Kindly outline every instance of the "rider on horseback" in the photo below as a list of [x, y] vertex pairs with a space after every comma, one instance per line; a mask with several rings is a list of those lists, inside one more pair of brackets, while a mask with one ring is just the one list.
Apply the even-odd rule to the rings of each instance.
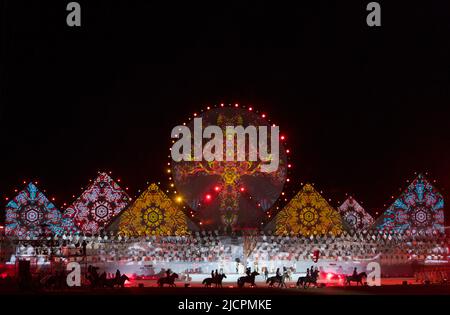
[[277, 268], [276, 273], [276, 277], [277, 279], [281, 279], [282, 277], [281, 272], [280, 274], [280, 270], [281, 269]]

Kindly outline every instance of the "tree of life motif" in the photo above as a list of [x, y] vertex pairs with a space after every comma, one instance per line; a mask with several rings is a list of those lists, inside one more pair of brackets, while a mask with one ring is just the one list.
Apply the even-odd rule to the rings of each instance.
[[[208, 111], [202, 115], [203, 127], [214, 125], [221, 127], [224, 137], [223, 153], [225, 157], [234, 156], [233, 162], [225, 159], [221, 161], [193, 161], [193, 157], [188, 161], [172, 163], [172, 172], [177, 189], [188, 202], [190, 207], [199, 212], [202, 222], [211, 227], [218, 227], [257, 226], [264, 211], [270, 208], [280, 195], [286, 178], [286, 156], [281, 143], [280, 146], [280, 161], [278, 169], [272, 173], [261, 172], [261, 160], [249, 161], [249, 156], [258, 150], [250, 141], [246, 141], [245, 161], [237, 161], [237, 142], [234, 134], [227, 134], [226, 126], [266, 126], [270, 129], [266, 120], [251, 112], [238, 108], [220, 108]], [[225, 144], [230, 141], [235, 142], [232, 150]], [[270, 146], [270, 134], [267, 139], [268, 146]], [[190, 124], [190, 130], [194, 129]]]

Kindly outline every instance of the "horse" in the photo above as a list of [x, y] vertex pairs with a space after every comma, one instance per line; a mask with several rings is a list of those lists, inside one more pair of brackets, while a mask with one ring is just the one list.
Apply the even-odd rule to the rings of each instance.
[[107, 279], [102, 277], [102, 286], [106, 287], [113, 288], [117, 286], [124, 288], [125, 281], [129, 280], [129, 278], [124, 274], [123, 274], [119, 277]]
[[65, 282], [66, 278], [64, 274], [51, 274], [53, 275], [48, 275], [44, 277], [40, 280], [40, 284], [44, 286], [42, 287], [49, 288], [60, 288], [64, 287]]
[[300, 277], [298, 278], [297, 283], [297, 287], [303, 286], [304, 290], [312, 284], [316, 286], [317, 288], [317, 281], [319, 272], [316, 269], [310, 276]]
[[[87, 275], [86, 273], [86, 277], [89, 281], [92, 289], [93, 288], [103, 286], [101, 283], [103, 279], [101, 279], [99, 274], [98, 273], [98, 269], [100, 268], [89, 265]], [[106, 278], [106, 273], [104, 276], [105, 280]]]
[[163, 287], [165, 285], [163, 284], [168, 284], [170, 288], [171, 287], [176, 287], [175, 280], [176, 279], [178, 278], [178, 274], [174, 273], [172, 273], [172, 274], [166, 277], [159, 278], [157, 281], [157, 283], [159, 287]]
[[217, 277], [213, 278], [205, 278], [202, 283], [205, 287], [211, 287], [211, 286], [214, 282], [215, 286], [216, 287], [221, 287], [222, 289], [222, 282], [223, 278], [226, 278], [226, 275], [224, 274], [219, 274]]
[[243, 288], [245, 284], [246, 283], [250, 283], [251, 288], [252, 287], [256, 286], [255, 281], [255, 277], [260, 274], [259, 273], [255, 271], [248, 276], [244, 276], [239, 278], [238, 277], [237, 284], [239, 288]]
[[115, 280], [115, 286], [120, 286], [118, 287], [124, 288], [125, 282], [125, 281], [129, 281], [130, 279], [124, 274], [123, 274], [118, 278], [114, 278]]
[[269, 277], [266, 281], [269, 285], [269, 287], [274, 287], [274, 283], [278, 283], [278, 287], [287, 287], [285, 282], [289, 277], [290, 276], [286, 273], [285, 273], [281, 276], [277, 276]]
[[355, 275], [347, 276], [345, 278], [345, 284], [350, 285], [351, 285], [351, 282], [356, 282], [357, 286], [360, 284], [363, 285], [363, 284], [362, 280], [366, 278], [367, 278], [367, 276], [366, 272], [362, 272], [354, 276]]
[[288, 281], [292, 281], [292, 274], [291, 270], [288, 269], [285, 273], [284, 276], [285, 274], [285, 282], [286, 280]]

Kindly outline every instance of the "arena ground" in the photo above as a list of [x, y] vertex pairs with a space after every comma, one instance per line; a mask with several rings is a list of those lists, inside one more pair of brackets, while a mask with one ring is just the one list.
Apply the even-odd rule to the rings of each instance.
[[187, 287], [184, 282], [179, 281], [175, 283], [177, 287], [169, 287], [159, 288], [155, 280], [134, 280], [127, 282], [125, 288], [105, 289], [73, 288], [60, 290], [48, 289], [43, 289], [27, 291], [21, 291], [16, 288], [8, 287], [0, 288], [0, 294], [23, 294], [36, 293], [46, 295], [130, 295], [177, 295], [182, 296], [186, 295], [193, 296], [231, 296], [244, 295], [248, 296], [273, 295], [373, 295], [450, 295], [450, 285], [446, 284], [429, 284], [427, 285], [418, 283], [412, 278], [384, 278], [381, 282], [381, 286], [357, 286], [355, 285], [347, 286], [340, 283], [327, 283], [324, 287], [296, 288], [296, 281], [291, 281], [287, 282], [287, 288], [270, 287], [263, 281], [256, 281], [256, 287], [251, 288], [246, 286], [242, 289], [237, 287], [236, 282], [224, 281], [222, 288], [205, 288], [200, 281], [191, 281]]
[[247, 288], [240, 289], [236, 287], [212, 288], [205, 288], [199, 285], [195, 285], [187, 288], [180, 286], [173, 288], [167, 288], [162, 289], [155, 286], [151, 287], [149, 286], [141, 288], [137, 287], [128, 287], [121, 289], [100, 289], [78, 288], [59, 290], [20, 291], [15, 288], [0, 288], [0, 295], [15, 295], [19, 294], [28, 295], [32, 294], [45, 295], [118, 295], [124, 296], [133, 295], [154, 295], [158, 296], [165, 295], [173, 296], [218, 297], [232, 296], [236, 297], [241, 296], [280, 296], [284, 295], [288, 296], [303, 295], [450, 295], [450, 285], [420, 285], [383, 285], [379, 287], [360, 286], [332, 287], [300, 289], [296, 288], [269, 288], [266, 286], [258, 286], [254, 288]]

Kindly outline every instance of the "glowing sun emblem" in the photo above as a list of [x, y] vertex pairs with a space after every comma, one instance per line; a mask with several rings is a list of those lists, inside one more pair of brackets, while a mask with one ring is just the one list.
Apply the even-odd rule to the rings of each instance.
[[314, 226], [317, 222], [319, 218], [319, 215], [315, 208], [309, 207], [305, 207], [307, 208], [302, 209], [299, 214], [299, 218], [301, 223], [307, 226]]
[[164, 216], [162, 212], [159, 208], [155, 207], [149, 207], [144, 211], [143, 216], [143, 220], [145, 224], [152, 227], [155, 227], [160, 226], [164, 218]]

